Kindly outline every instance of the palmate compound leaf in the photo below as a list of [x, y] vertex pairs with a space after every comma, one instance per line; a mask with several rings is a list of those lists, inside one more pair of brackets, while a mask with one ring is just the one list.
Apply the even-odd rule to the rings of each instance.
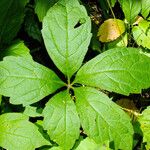
[[125, 113], [119, 106], [114, 103], [104, 94], [97, 90], [93, 88], [83, 87], [79, 88], [75, 88], [76, 103], [77, 109], [84, 132], [88, 135], [88, 137], [92, 139], [96, 142], [101, 144], [105, 141], [107, 141], [114, 142], [115, 150], [121, 149], [126, 150], [132, 150], [132, 145], [133, 139], [132, 141], [133, 132], [132, 125], [131, 125], [129, 117]]
[[79, 4], [78, 0], [60, 0], [59, 2], [49, 9], [45, 18], [44, 17], [42, 33], [47, 50], [50, 56], [55, 64], [68, 78], [72, 76], [79, 68], [81, 65], [85, 55], [87, 51], [88, 46], [90, 42], [91, 36], [90, 29], [91, 31], [91, 24], [90, 19], [87, 15], [87, 13], [85, 9], [82, 5]]
[[28, 105], [36, 102], [40, 100], [46, 96], [52, 93], [56, 90], [64, 85], [64, 84], [57, 76], [54, 72], [47, 68], [31, 60], [21, 57], [20, 57], [9, 56], [4, 58], [4, 60], [0, 62], [0, 94], [5, 96], [9, 96], [10, 98], [10, 102], [14, 104], [19, 104]]
[[50, 142], [47, 141], [38, 130], [38, 129], [35, 125], [28, 121], [29, 118], [27, 116], [20, 113], [7, 113], [0, 116], [0, 146], [6, 149], [11, 150], [35, 150], [35, 148], [40, 147], [44, 145], [51, 145]]
[[140, 116], [138, 120], [140, 123], [140, 127], [143, 133], [143, 142], [146, 142], [146, 149], [149, 150], [150, 148], [150, 105], [148, 108], [143, 111], [141, 116]]
[[116, 48], [109, 50], [99, 55], [85, 64], [78, 72], [76, 76], [75, 83], [78, 83], [94, 87], [97, 87], [106, 90], [116, 92], [121, 94], [128, 95], [131, 93], [140, 93], [142, 88], [143, 89], [150, 87], [150, 58], [139, 49], [133, 48]]
[[52, 140], [59, 144], [60, 148], [61, 146], [63, 150], [70, 150], [73, 146], [75, 142], [75, 140], [79, 138], [79, 132], [80, 124], [79, 119], [74, 102], [73, 101], [68, 92], [69, 91], [64, 91], [58, 94], [53, 97], [49, 101], [46, 105], [45, 109], [43, 110], [44, 120], [44, 129], [47, 130], [49, 135]]

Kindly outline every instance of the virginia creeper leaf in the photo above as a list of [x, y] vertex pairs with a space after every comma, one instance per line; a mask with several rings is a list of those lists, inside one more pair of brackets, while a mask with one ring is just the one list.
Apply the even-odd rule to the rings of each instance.
[[53, 6], [57, 1], [58, 3], [58, 0], [36, 0], [35, 3], [36, 4], [35, 7], [35, 12], [37, 15], [39, 19], [39, 21], [41, 21], [42, 22], [44, 17], [45, 17], [47, 12], [49, 8]]
[[140, 93], [141, 89], [145, 89], [149, 87], [150, 87], [150, 58], [139, 49], [133, 48], [114, 48], [103, 53], [91, 60], [82, 67], [81, 68], [78, 72], [75, 81], [77, 83], [85, 84], [86, 85], [96, 87], [110, 91], [116, 92], [121, 94], [128, 95], [131, 93]]
[[91, 31], [91, 24], [90, 19], [87, 15], [87, 13], [85, 9], [82, 5], [79, 4], [78, 0], [72, 0], [74, 1], [66, 0], [60, 0], [57, 4], [50, 8], [43, 22], [43, 27], [42, 32], [45, 44], [48, 52], [53, 61], [58, 68], [68, 77], [72, 76], [78, 69], [81, 65], [85, 55], [87, 51], [87, 48], [90, 42], [91, 36], [90, 29]]
[[135, 19], [140, 12], [141, 8], [141, 0], [119, 0], [120, 3], [126, 19], [131, 25], [135, 20]]
[[54, 96], [46, 105], [45, 109], [43, 110], [44, 118], [44, 129], [48, 130], [48, 133], [50, 137], [53, 141], [57, 142], [63, 150], [70, 150], [73, 146], [75, 142], [76, 138], [77, 140], [79, 136], [79, 130], [80, 124], [79, 119], [77, 114], [75, 105], [68, 92], [66, 91], [64, 91]]
[[147, 106], [147, 110], [146, 108], [142, 113], [143, 114], [139, 117], [138, 121], [140, 122], [141, 126], [140, 127], [143, 133], [143, 142], [144, 142], [148, 143], [146, 145], [146, 149], [149, 150], [150, 148], [150, 105], [148, 108]]
[[81, 142], [77, 148], [74, 150], [110, 150], [109, 147], [109, 142], [107, 142], [107, 143], [103, 145], [95, 143], [95, 141], [87, 137], [87, 138], [82, 141]]
[[125, 25], [123, 21], [118, 19], [109, 19], [105, 21], [100, 27], [98, 32], [99, 40], [102, 42], [109, 42], [114, 40], [118, 38], [121, 34], [125, 32]]
[[0, 44], [4, 43], [8, 44], [7, 43], [11, 42], [11, 41], [16, 35], [19, 30], [21, 25], [23, 21], [24, 13], [24, 8], [26, 4], [29, 0], [20, 0], [22, 1], [14, 0], [1, 0], [0, 3], [0, 15], [1, 13], [0, 22]]
[[150, 22], [145, 20], [143, 20], [139, 22], [138, 26], [134, 26], [132, 29], [134, 39], [138, 45], [140, 45], [146, 48], [150, 49], [150, 41], [149, 43], [150, 37]]
[[35, 125], [28, 121], [28, 117], [20, 113], [7, 113], [0, 116], [0, 146], [6, 149], [15, 150], [35, 150], [35, 148], [45, 145], [51, 145], [41, 134], [38, 130], [38, 129]]
[[149, 15], [150, 11], [150, 1], [148, 0], [141, 0], [142, 6], [142, 12], [141, 12], [143, 17], [145, 18]]
[[3, 61], [0, 62], [0, 94], [5, 96], [9, 96], [10, 98], [10, 102], [14, 104], [19, 104], [28, 105], [36, 102], [40, 100], [49, 94], [53, 93], [54, 91], [63, 86], [63, 85], [62, 81], [58, 78], [54, 72], [47, 68], [31, 60], [22, 57], [18, 57], [10, 56], [9, 57], [5, 57]]
[[20, 40], [16, 41], [10, 46], [6, 49], [5, 48], [2, 52], [1, 50], [0, 59], [1, 59], [6, 56], [19, 56], [23, 57], [27, 59], [32, 59], [31, 54], [30, 56], [29, 50], [25, 45], [23, 41], [18, 41]]
[[105, 141], [115, 142], [114, 143], [114, 145], [116, 150], [120, 149], [127, 150], [132, 150], [132, 138], [133, 132], [132, 125], [131, 125], [129, 117], [125, 113], [124, 111], [120, 109], [120, 107], [113, 102], [104, 94], [94, 88], [82, 87], [80, 88], [75, 89], [76, 101], [77, 110], [80, 118], [82, 127], [83, 127], [84, 131], [88, 136], [88, 137], [92, 139], [96, 142], [101, 144]]

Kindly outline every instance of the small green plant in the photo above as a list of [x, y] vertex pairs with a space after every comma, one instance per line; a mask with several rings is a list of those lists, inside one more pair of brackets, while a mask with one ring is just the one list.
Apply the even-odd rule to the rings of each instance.
[[[134, 132], [130, 117], [102, 91], [105, 90], [125, 95], [132, 93], [141, 93], [141, 90], [150, 87], [150, 59], [147, 53], [142, 52], [141, 48], [123, 47], [110, 49], [98, 55], [94, 58], [84, 64], [83, 63], [92, 36], [91, 31], [91, 21], [84, 6], [79, 4], [78, 0], [61, 0], [48, 10], [46, 17], [40, 16], [43, 25], [42, 34], [47, 51], [50, 57], [59, 70], [65, 75], [67, 82], [60, 79], [54, 71], [34, 61], [25, 45], [19, 40], [5, 50], [2, 54], [3, 59], [0, 63], [0, 95], [8, 97], [11, 104], [16, 105], [22, 104], [25, 108], [24, 113], [5, 113], [0, 116], [0, 146], [6, 149], [15, 150], [34, 150], [35, 148], [44, 149], [43, 147], [47, 145], [49, 149], [67, 150], [74, 149], [81, 150], [90, 146], [93, 149], [115, 149], [132, 150], [133, 146], [133, 136]], [[37, 112], [37, 109], [31, 104], [38, 102], [50, 94], [53, 94], [42, 111]], [[35, 123], [29, 122], [29, 117], [43, 117], [43, 120], [39, 120]], [[140, 116], [139, 121], [144, 124], [145, 118]], [[150, 141], [149, 138], [144, 138], [144, 142]], [[87, 137], [83, 141], [81, 134]], [[141, 128], [144, 133], [145, 128]], [[147, 115], [149, 110], [144, 113]], [[148, 142], [147, 148], [150, 147]], [[130, 18], [128, 22], [132, 22]]]

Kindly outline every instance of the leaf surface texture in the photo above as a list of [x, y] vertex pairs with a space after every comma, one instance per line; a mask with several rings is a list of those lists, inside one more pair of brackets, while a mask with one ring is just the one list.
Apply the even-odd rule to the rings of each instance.
[[22, 57], [18, 57], [10, 56], [9, 57], [5, 57], [3, 61], [0, 62], [0, 71], [1, 69], [0, 76], [0, 94], [5, 96], [9, 96], [10, 98], [10, 102], [14, 104], [19, 104], [28, 105], [36, 102], [40, 100], [46, 96], [54, 92], [59, 88], [63, 86], [64, 84], [57, 76], [54, 72], [47, 68], [31, 60]]
[[81, 122], [81, 124], [85, 133], [87, 134], [89, 138], [94, 139], [95, 142], [100, 144], [106, 141], [114, 142], [114, 145], [116, 150], [120, 149], [127, 150], [132, 150], [133, 132], [132, 125], [129, 118], [121, 108], [113, 102], [104, 94], [97, 90], [93, 88], [83, 87], [75, 89], [76, 100], [77, 110], [79, 114]]
[[87, 13], [85, 9], [82, 5], [79, 4], [78, 0], [72, 0], [74, 1], [66, 0], [60, 0], [57, 4], [50, 8], [43, 22], [43, 27], [42, 32], [45, 44], [48, 52], [53, 61], [58, 68], [69, 78], [78, 70], [81, 65], [85, 55], [88, 49], [88, 46], [90, 42], [91, 36], [90, 29], [91, 31], [91, 24], [90, 19], [87, 15]]
[[149, 57], [139, 49], [133, 48], [114, 48], [102, 53], [91, 60], [84, 65], [78, 72], [76, 76], [75, 82], [78, 83], [94, 87], [97, 87], [106, 90], [116, 92], [121, 94], [128, 95], [131, 93], [140, 93], [141, 89], [145, 89], [149, 87], [150, 85], [150, 57]]
[[0, 146], [1, 146], [6, 149], [15, 150], [35, 150], [35, 148], [45, 145], [51, 145], [41, 134], [38, 130], [38, 128], [32, 123], [28, 121], [28, 117], [20, 113], [7, 113], [0, 116]]
[[70, 150], [73, 146], [75, 142], [75, 140], [79, 138], [79, 132], [80, 124], [78, 115], [76, 109], [75, 105], [68, 92], [66, 91], [64, 91], [56, 95], [50, 99], [45, 108], [43, 112], [44, 118], [44, 129], [48, 130], [48, 133], [50, 137], [53, 141], [57, 142], [63, 150]]

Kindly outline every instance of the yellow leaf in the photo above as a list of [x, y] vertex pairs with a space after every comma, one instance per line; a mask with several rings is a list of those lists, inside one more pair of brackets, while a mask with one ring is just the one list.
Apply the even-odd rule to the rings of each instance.
[[105, 21], [99, 28], [98, 34], [99, 38], [100, 41], [103, 42], [108, 42], [112, 41], [116, 39], [122, 34], [125, 32], [125, 25], [123, 21], [118, 19], [109, 19]]

